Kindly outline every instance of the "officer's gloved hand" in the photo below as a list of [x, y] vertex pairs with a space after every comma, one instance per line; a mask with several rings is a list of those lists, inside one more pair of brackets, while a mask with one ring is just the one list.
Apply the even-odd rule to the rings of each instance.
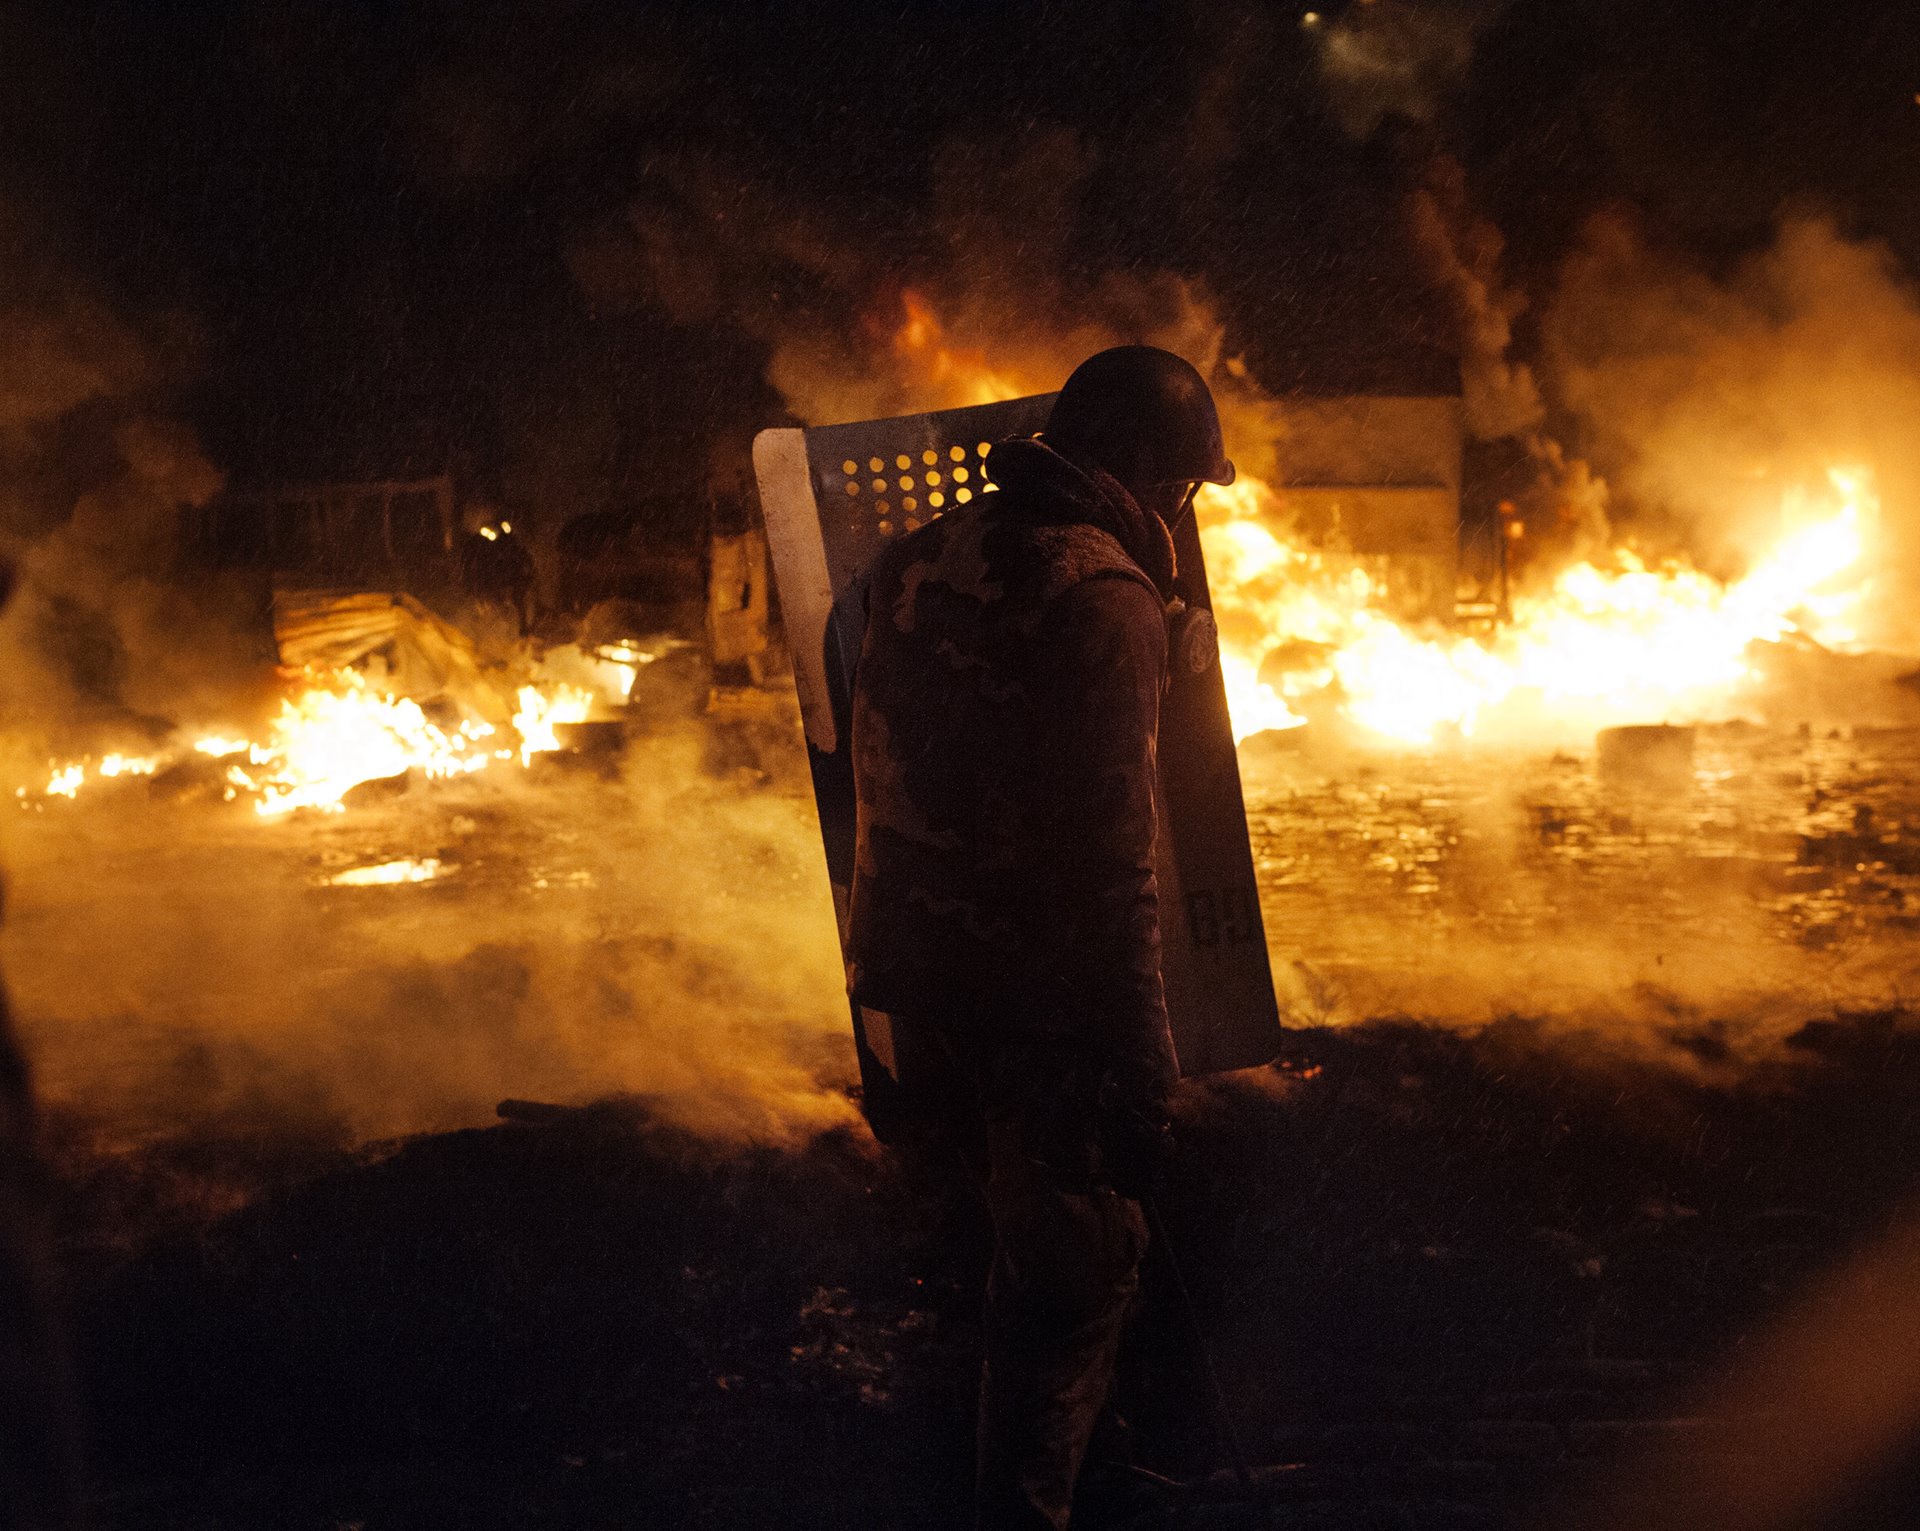
[[1100, 1139], [1101, 1177], [1122, 1195], [1139, 1201], [1153, 1195], [1172, 1159], [1175, 1141], [1166, 1111], [1113, 1102], [1103, 1114]]

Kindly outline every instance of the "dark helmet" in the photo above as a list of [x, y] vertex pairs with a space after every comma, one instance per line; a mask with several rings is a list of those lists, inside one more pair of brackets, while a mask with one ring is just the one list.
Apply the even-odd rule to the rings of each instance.
[[1053, 406], [1042, 437], [1071, 459], [1103, 468], [1133, 488], [1198, 480], [1224, 485], [1234, 482], [1235, 468], [1225, 455], [1217, 410], [1206, 382], [1193, 366], [1175, 354], [1154, 347], [1137, 345], [1108, 348], [1085, 361], [1068, 377]]

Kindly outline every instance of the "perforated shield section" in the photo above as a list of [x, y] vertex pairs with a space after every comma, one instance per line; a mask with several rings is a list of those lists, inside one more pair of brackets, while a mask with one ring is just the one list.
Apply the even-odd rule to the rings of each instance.
[[[1043, 425], [1054, 396], [1044, 395], [955, 410], [823, 428], [765, 431], [754, 442], [755, 467], [807, 735], [830, 877], [843, 932], [853, 864], [854, 804], [844, 733], [846, 693], [865, 620], [862, 575], [882, 543], [993, 490], [982, 474], [994, 442], [1036, 433]], [[1206, 673], [1178, 675], [1163, 704], [1160, 740], [1160, 826], [1156, 854], [1169, 1017], [1182, 1072], [1189, 1075], [1263, 1064], [1278, 1051], [1280, 1033], [1231, 731], [1218, 665]], [[910, 1061], [910, 1038], [895, 1024], [870, 1039], [871, 1018], [853, 1015], [870, 1113]], [[1175, 537], [1187, 605], [1211, 608], [1197, 534], [1190, 518]]]
[[990, 490], [982, 469], [994, 442], [1039, 431], [1052, 404], [1051, 394], [962, 409], [805, 430], [763, 432], [755, 444], [755, 463], [809, 740], [816, 749], [835, 750], [838, 737], [822, 658], [830, 609], [869, 564], [882, 543]]

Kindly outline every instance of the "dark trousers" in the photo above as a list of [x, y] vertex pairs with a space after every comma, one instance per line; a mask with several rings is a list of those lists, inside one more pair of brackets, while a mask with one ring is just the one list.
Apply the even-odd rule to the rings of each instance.
[[969, 1186], [982, 1188], [995, 1239], [985, 1307], [985, 1348], [977, 1426], [977, 1525], [980, 1531], [1062, 1531], [1069, 1523], [1075, 1482], [1113, 1383], [1116, 1355], [1148, 1238], [1143, 1210], [1104, 1182], [1098, 1110], [1100, 1062], [1085, 1046], [984, 1008], [894, 1021], [895, 1046], [901, 1051], [902, 1120], [913, 1124], [897, 1144], [938, 1185], [962, 1165]]
[[1135, 1291], [1148, 1235], [1141, 1205], [1105, 1185], [1066, 1178], [1031, 1155], [1026, 1134], [1009, 1124], [989, 1123], [987, 1198], [996, 1240], [985, 1305], [986, 1352], [982, 1375], [977, 1438], [977, 1525], [981, 1531], [1061, 1531], [1069, 1525], [1074, 1486], [1093, 1431], [1110, 1392], [1121, 1331]]

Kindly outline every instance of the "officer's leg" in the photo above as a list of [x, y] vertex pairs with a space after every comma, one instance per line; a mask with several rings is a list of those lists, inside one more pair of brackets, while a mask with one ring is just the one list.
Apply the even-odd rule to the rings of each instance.
[[988, 1290], [978, 1444], [978, 1523], [982, 1531], [1059, 1531], [1068, 1524], [1074, 1482], [1112, 1381], [1115, 1357], [1147, 1237], [1141, 1206], [1106, 1187], [1064, 1187], [1009, 1137], [993, 1135], [988, 1196], [997, 1243]]

